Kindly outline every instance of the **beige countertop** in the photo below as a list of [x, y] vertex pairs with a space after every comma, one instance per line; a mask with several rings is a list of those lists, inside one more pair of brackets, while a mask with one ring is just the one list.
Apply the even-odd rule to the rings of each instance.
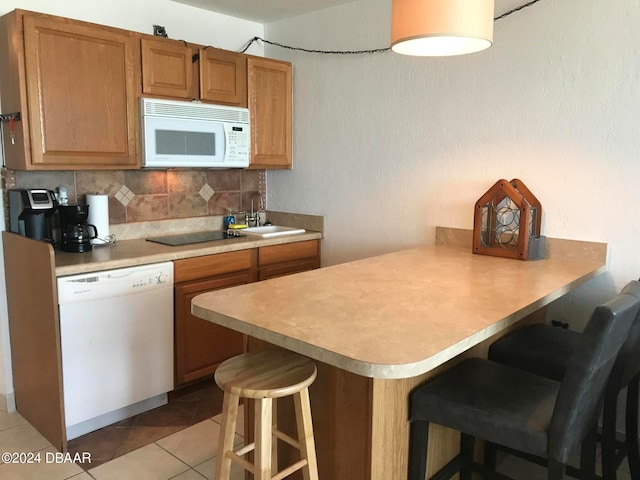
[[105, 246], [96, 246], [90, 252], [76, 253], [56, 252], [55, 259], [55, 270], [56, 276], [62, 276], [162, 262], [260, 247], [323, 238], [320, 232], [307, 231], [306, 233], [265, 239], [257, 237], [241, 237], [223, 240], [179, 246], [168, 246], [140, 239], [126, 240], [118, 240], [116, 244]]
[[[194, 315], [362, 376], [378, 378], [408, 378], [431, 370], [544, 306], [606, 270], [606, 244], [592, 244], [597, 254], [589, 254], [590, 246], [584, 249], [584, 242], [574, 242], [580, 247], [568, 246], [569, 255], [535, 261], [523, 261], [471, 254], [471, 248], [439, 245], [421, 247], [261, 282], [202, 294], [194, 298], [191, 309]], [[564, 250], [553, 242], [552, 252]]]

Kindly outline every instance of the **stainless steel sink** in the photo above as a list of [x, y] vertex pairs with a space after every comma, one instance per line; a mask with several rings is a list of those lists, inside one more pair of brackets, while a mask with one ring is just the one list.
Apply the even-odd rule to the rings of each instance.
[[264, 238], [267, 238], [305, 233], [305, 229], [272, 225], [266, 226], [244, 228], [239, 232], [244, 235], [256, 236]]

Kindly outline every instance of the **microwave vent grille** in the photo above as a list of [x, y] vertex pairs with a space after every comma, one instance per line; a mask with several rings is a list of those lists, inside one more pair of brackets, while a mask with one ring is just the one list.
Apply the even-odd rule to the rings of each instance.
[[144, 116], [154, 116], [203, 120], [243, 123], [249, 123], [249, 113], [247, 108], [229, 107], [207, 104], [195, 103], [180, 103], [176, 102], [172, 103], [167, 103], [158, 101], [143, 99], [144, 111]]

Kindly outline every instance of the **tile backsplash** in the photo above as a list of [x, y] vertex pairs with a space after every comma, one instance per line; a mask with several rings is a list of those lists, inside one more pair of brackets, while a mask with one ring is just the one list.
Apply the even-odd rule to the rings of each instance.
[[[67, 187], [70, 204], [86, 202], [86, 194], [105, 194], [109, 196], [109, 224], [120, 224], [147, 221], [218, 215], [225, 215], [228, 210], [235, 212], [251, 209], [251, 200], [257, 193], [266, 203], [266, 182], [264, 170], [249, 170], [235, 169], [223, 170], [190, 169], [186, 170], [138, 170], [116, 171], [7, 171], [5, 177], [5, 188], [45, 188], [56, 191], [59, 186]], [[257, 209], [257, 197], [254, 202]]]

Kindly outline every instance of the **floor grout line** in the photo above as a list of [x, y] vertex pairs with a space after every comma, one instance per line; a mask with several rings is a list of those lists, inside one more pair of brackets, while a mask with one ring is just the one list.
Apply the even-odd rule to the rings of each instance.
[[[193, 468], [189, 469], [191, 470], [197, 474], [200, 477], [206, 480], [208, 480], [208, 477], [206, 477], [196, 470]], [[168, 479], [169, 480], [175, 479], [176, 478], [186, 473], [186, 471], [179, 474]], [[189, 471], [188, 469], [187, 471]]]

